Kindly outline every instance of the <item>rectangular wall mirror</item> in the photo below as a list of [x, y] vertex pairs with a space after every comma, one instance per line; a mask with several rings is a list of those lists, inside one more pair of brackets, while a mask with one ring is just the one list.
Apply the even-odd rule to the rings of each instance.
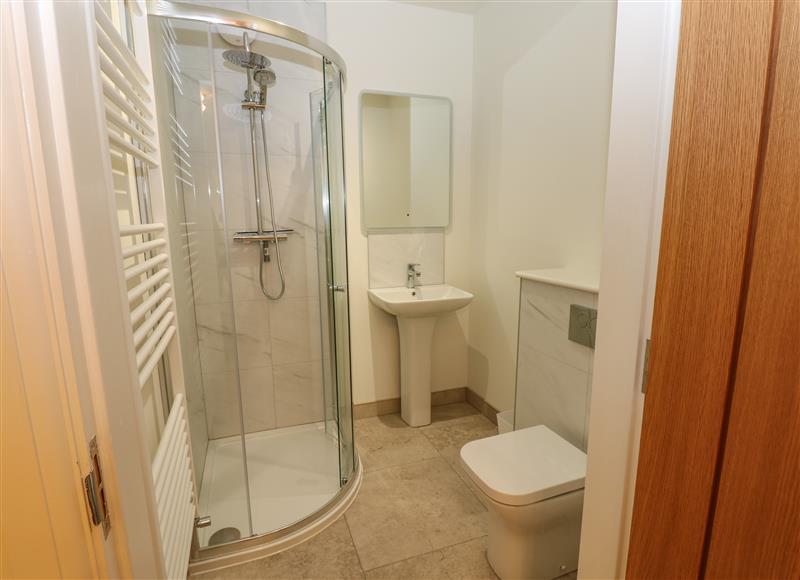
[[450, 220], [451, 168], [451, 102], [447, 98], [366, 92], [361, 95], [361, 130], [362, 186], [364, 224], [367, 230], [378, 229], [433, 227], [446, 227]]

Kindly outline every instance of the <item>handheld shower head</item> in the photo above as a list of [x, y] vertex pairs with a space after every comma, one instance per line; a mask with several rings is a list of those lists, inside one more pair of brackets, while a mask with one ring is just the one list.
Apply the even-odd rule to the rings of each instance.
[[266, 68], [262, 68], [255, 71], [253, 77], [255, 81], [260, 85], [264, 87], [269, 87], [274, 85], [276, 81], [276, 75], [272, 69]]

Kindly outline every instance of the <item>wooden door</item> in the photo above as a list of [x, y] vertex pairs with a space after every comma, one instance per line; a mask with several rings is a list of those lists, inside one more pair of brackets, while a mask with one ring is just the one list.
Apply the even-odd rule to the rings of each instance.
[[728, 388], [735, 337], [757, 163], [773, 7], [766, 3], [686, 2], [683, 6], [672, 132], [654, 311], [648, 386], [645, 402], [628, 565], [629, 577], [696, 577], [699, 572]]
[[800, 112], [799, 6], [796, 2], [684, 3], [668, 177], [654, 315], [648, 391], [645, 404], [627, 574], [631, 577], [693, 578], [708, 575], [720, 577], [798, 571], [798, 456], [800, 452], [800, 387], [798, 383], [800, 231], [798, 175]]
[[743, 295], [744, 315], [716, 504], [710, 523], [711, 532], [706, 576], [717, 578], [751, 577], [800, 578], [800, 393], [800, 3], [794, 1], [777, 4], [773, 76], [768, 91], [769, 120], [762, 161], [763, 168], [757, 182], [756, 218], [751, 252], [749, 279]]

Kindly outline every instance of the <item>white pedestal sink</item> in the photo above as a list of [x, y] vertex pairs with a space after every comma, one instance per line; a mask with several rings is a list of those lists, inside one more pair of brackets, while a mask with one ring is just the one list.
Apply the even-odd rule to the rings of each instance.
[[455, 311], [469, 304], [474, 298], [472, 294], [448, 285], [429, 285], [413, 289], [401, 287], [368, 290], [370, 301], [390, 314], [397, 315], [400, 341], [401, 385], [401, 415], [404, 421], [413, 427], [428, 425], [431, 421], [431, 353], [432, 339], [437, 319], [441, 315]]

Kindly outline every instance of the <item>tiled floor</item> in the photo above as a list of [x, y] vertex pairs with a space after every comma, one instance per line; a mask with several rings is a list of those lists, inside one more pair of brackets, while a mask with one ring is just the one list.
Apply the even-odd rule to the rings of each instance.
[[382, 578], [397, 579], [496, 579], [484, 556], [487, 528], [487, 511], [458, 465], [458, 452], [461, 446], [472, 440], [496, 434], [496, 427], [467, 403], [434, 407], [431, 425], [416, 429], [408, 427], [397, 414], [356, 420], [356, 437], [365, 472], [361, 491], [343, 518], [310, 541], [275, 556], [204, 575], [200, 578], [322, 579]]

